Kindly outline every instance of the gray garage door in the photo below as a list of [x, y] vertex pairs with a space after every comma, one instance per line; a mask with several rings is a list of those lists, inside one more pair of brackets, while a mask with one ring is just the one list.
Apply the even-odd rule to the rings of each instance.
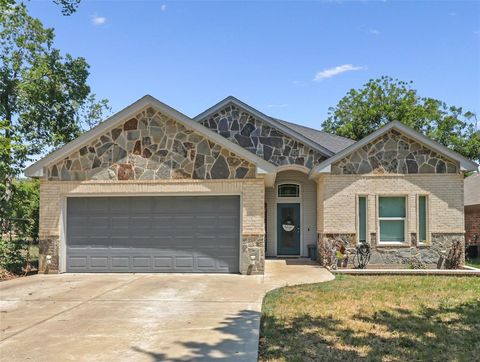
[[239, 269], [240, 204], [238, 196], [222, 196], [220, 197], [87, 197], [67, 199], [67, 272], [204, 272], [237, 273]]

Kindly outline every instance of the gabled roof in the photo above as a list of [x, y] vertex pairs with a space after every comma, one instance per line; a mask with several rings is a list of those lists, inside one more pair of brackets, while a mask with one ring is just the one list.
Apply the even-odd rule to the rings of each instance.
[[352, 144], [332, 157], [324, 161], [315, 167], [310, 172], [310, 178], [312, 178], [319, 173], [329, 173], [331, 165], [347, 156], [353, 152], [368, 144], [380, 136], [393, 129], [398, 131], [429, 148], [455, 161], [459, 162], [461, 171], [470, 171], [478, 169], [478, 165], [474, 162], [423, 135], [411, 128], [398, 121], [392, 121], [364, 138]]
[[356, 141], [343, 137], [339, 136], [315, 129], [297, 124], [279, 119], [277, 118], [269, 117], [281, 123], [295, 131], [302, 134], [306, 137], [330, 150], [331, 151], [336, 154], [352, 144], [356, 142]]
[[230, 96], [193, 118], [195, 120], [199, 122], [209, 117], [228, 105], [233, 104], [243, 110], [273, 127], [278, 129], [288, 135], [317, 151], [326, 157], [330, 157], [336, 153], [334, 152], [318, 142], [303, 134], [303, 132], [299, 129], [295, 129], [274, 118], [270, 117], [232, 96]]
[[480, 205], [480, 174], [478, 172], [464, 179], [464, 206], [473, 205]]
[[220, 145], [233, 152], [237, 155], [253, 163], [257, 166], [257, 173], [269, 175], [273, 177], [266, 176], [267, 183], [274, 179], [275, 171], [275, 166], [266, 161], [262, 158], [248, 151], [198, 123], [180, 112], [156, 99], [150, 95], [146, 95], [129, 106], [118, 112], [87, 132], [31, 165], [25, 171], [25, 175], [29, 177], [43, 177], [43, 172], [44, 168], [61, 160], [90, 142], [93, 139], [98, 137], [134, 116], [147, 107], [153, 107], [161, 112]]

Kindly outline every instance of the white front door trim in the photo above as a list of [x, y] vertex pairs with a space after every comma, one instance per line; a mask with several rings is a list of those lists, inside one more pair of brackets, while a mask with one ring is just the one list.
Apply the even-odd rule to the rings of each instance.
[[[275, 256], [282, 257], [286, 255], [279, 255], [277, 251], [278, 239], [277, 231], [278, 227], [277, 223], [278, 221], [278, 217], [277, 212], [278, 204], [295, 203], [300, 204], [300, 253], [297, 255], [287, 255], [287, 257], [297, 257], [302, 255], [303, 247], [304, 231], [303, 208], [302, 194], [303, 192], [303, 183], [295, 180], [282, 180], [281, 182], [275, 183], [274, 188], [275, 196], [274, 215], [275, 225], [273, 234], [274, 236], [274, 248]], [[299, 186], [299, 197], [278, 197], [278, 187], [284, 184], [294, 184]]]

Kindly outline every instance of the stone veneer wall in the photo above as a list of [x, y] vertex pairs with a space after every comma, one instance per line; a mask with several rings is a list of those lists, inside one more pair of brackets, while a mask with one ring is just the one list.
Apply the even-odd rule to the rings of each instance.
[[[240, 248], [240, 273], [245, 274], [263, 274], [264, 268], [264, 198], [265, 188], [263, 179], [246, 179], [242, 180], [151, 180], [139, 181], [135, 180], [119, 181], [53, 181], [41, 180], [40, 187], [40, 228], [39, 232], [40, 248], [39, 268], [41, 272], [56, 272], [60, 269], [59, 256], [61, 252], [60, 241], [62, 230], [62, 205], [66, 197], [74, 196], [129, 195], [153, 194], [161, 196], [163, 194], [173, 195], [177, 193], [183, 195], [207, 195], [211, 194], [220, 195], [224, 194], [229, 195], [236, 194], [241, 195], [242, 205], [242, 216]], [[46, 255], [51, 255], [51, 264], [47, 263]]]
[[[357, 217], [356, 210], [357, 196], [367, 196], [367, 231], [370, 236], [370, 243], [373, 249], [371, 263], [386, 264], [405, 264], [413, 254], [420, 253], [423, 261], [430, 264], [435, 264], [443, 251], [447, 250], [453, 240], [464, 240], [463, 174], [431, 174], [397, 175], [390, 174], [376, 175], [369, 175], [322, 175], [317, 182], [317, 224], [319, 256], [325, 255], [325, 251], [331, 250], [332, 242], [339, 239], [349, 240], [352, 246], [356, 243]], [[403, 196], [407, 198], [406, 222], [407, 226], [407, 239], [404, 245], [377, 245], [377, 199], [379, 195]], [[429, 238], [426, 244], [417, 245], [417, 199], [418, 195], [426, 195], [428, 199], [428, 232]]]
[[[459, 240], [464, 245], [464, 234], [460, 233], [432, 233], [431, 238], [431, 243], [428, 245], [417, 245], [414, 241], [403, 246], [391, 246], [377, 245], [377, 233], [371, 233], [370, 237], [371, 255], [370, 264], [383, 265], [401, 265], [409, 264], [414, 256], [419, 259], [425, 264], [430, 266], [437, 265], [447, 254], [453, 242]], [[332, 264], [331, 253], [334, 244], [336, 240], [348, 241], [351, 248], [355, 247], [356, 243], [356, 234], [319, 234], [317, 245], [318, 249], [320, 263], [325, 266], [329, 266]], [[348, 266], [353, 268], [353, 256], [348, 259]], [[410, 235], [410, 239], [415, 239], [415, 235]], [[460, 248], [464, 251], [464, 247]], [[463, 262], [465, 256], [463, 254]]]
[[405, 136], [395, 130], [391, 130], [343, 159], [333, 164], [331, 169], [332, 174], [356, 174], [379, 173], [416, 174], [421, 173], [457, 173], [457, 164]]
[[233, 105], [228, 105], [210, 117], [201, 121], [200, 123], [233, 142], [277, 166], [282, 165], [296, 164], [311, 168], [325, 159], [320, 153], [301, 143], [295, 140], [250, 114]]
[[264, 265], [265, 255], [265, 235], [243, 235], [240, 253], [242, 254], [240, 269], [242, 274], [263, 274], [265, 269], [265, 263]]
[[145, 180], [168, 179], [239, 179], [255, 177], [255, 165], [243, 159], [226, 149], [150, 107], [124, 123], [101, 136], [60, 162], [48, 168], [48, 179], [65, 181], [76, 180]]

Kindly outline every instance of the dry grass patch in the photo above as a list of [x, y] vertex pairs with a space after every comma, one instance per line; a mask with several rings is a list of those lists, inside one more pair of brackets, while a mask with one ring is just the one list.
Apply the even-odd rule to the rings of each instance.
[[264, 299], [260, 343], [260, 361], [356, 361], [360, 360], [375, 361], [471, 361], [480, 358], [480, 278], [470, 277], [408, 276], [337, 276], [335, 280], [327, 283], [282, 288], [268, 293]]

